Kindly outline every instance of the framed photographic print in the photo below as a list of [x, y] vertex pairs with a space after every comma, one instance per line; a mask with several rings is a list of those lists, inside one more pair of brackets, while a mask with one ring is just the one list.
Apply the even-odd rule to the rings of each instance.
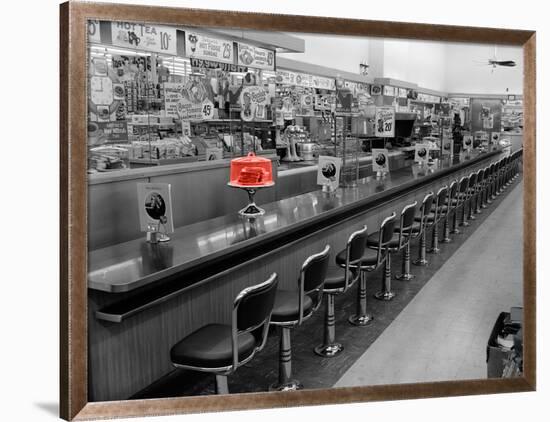
[[[530, 31], [174, 8], [71, 2], [61, 4], [61, 281], [61, 417], [70, 420], [479, 394], [531, 391], [536, 387], [535, 283], [535, 33]], [[330, 160], [341, 163], [331, 180], [337, 188], [325, 189], [316, 182], [321, 163]], [[376, 178], [372, 152], [383, 150], [387, 175]], [[390, 116], [391, 129], [380, 118], [380, 109]], [[425, 156], [415, 162], [419, 145]]]

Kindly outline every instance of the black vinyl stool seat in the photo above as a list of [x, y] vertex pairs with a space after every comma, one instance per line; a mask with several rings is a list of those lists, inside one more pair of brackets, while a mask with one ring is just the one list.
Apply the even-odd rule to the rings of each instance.
[[256, 353], [262, 350], [266, 343], [270, 319], [275, 299], [277, 283], [277, 274], [273, 273], [265, 282], [246, 288], [240, 292], [234, 300], [231, 325], [225, 324], [209, 324], [196, 330], [174, 345], [169, 353], [172, 363], [175, 367], [205, 372], [213, 372], [216, 376], [216, 389], [218, 394], [228, 394], [227, 376], [252, 359]]
[[458, 192], [459, 182], [455, 179], [450, 183], [448, 198], [446, 204], [447, 209], [445, 210], [446, 214], [444, 222], [444, 237], [442, 240], [443, 243], [450, 243], [452, 240], [450, 236], [450, 227], [451, 223], [450, 219], [451, 211], [453, 214], [454, 223], [456, 224], [456, 215], [459, 201], [458, 200]]
[[324, 338], [322, 344], [314, 348], [316, 354], [323, 357], [333, 357], [341, 353], [344, 347], [341, 343], [336, 342], [334, 301], [336, 295], [344, 293], [360, 278], [360, 273], [356, 267], [366, 248], [367, 227], [366, 225], [361, 229], [354, 232], [348, 238], [344, 252], [345, 260], [340, 259], [335, 261], [335, 265], [329, 265], [323, 290], [324, 296], [326, 298], [325, 313]]
[[[395, 294], [391, 289], [391, 252], [396, 252], [408, 242], [408, 239], [401, 230], [397, 235], [395, 232], [396, 214], [394, 211], [390, 216], [386, 217], [382, 222], [378, 231], [373, 234], [370, 238], [367, 238], [367, 247], [375, 251], [377, 255], [377, 259], [375, 263], [369, 265], [366, 260], [362, 259], [360, 269], [362, 273], [376, 270], [384, 262], [384, 271], [382, 279], [382, 289], [373, 295], [376, 299], [388, 301], [394, 298]], [[412, 226], [414, 222], [414, 209], [412, 213], [408, 211], [404, 229], [410, 232]], [[365, 301], [366, 299], [366, 290], [365, 292]]]
[[413, 261], [413, 264], [419, 266], [425, 266], [429, 263], [426, 258], [426, 232], [428, 227], [434, 224], [435, 220], [435, 213], [431, 213], [431, 211], [435, 196], [433, 192], [429, 192], [423, 199], [420, 208], [420, 215], [414, 219], [419, 222], [418, 231], [417, 233], [414, 225], [412, 229], [413, 233], [413, 237], [420, 237], [419, 251], [417, 260]]
[[322, 252], [309, 256], [302, 265], [298, 279], [297, 289], [291, 290], [278, 290], [275, 299], [270, 324], [280, 327], [279, 369], [278, 382], [270, 387], [271, 390], [286, 391], [302, 389], [300, 382], [292, 378], [291, 345], [291, 328], [298, 326], [311, 317], [321, 304], [325, 280], [328, 268], [330, 247], [328, 244]]

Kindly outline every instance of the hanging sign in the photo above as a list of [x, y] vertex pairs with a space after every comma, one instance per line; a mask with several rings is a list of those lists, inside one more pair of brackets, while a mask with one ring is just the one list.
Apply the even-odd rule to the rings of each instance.
[[190, 57], [190, 63], [191, 67], [195, 68], [218, 69], [228, 72], [239, 72], [244, 73], [248, 72], [248, 68], [245, 66], [236, 65], [231, 63], [227, 63], [219, 62], [211, 60], [201, 59]]
[[117, 21], [111, 23], [111, 35], [113, 45], [123, 47], [173, 55], [177, 54], [176, 41], [177, 37], [175, 28], [163, 26], [139, 23]]
[[214, 106], [212, 102], [207, 98], [200, 102], [193, 102], [186, 98], [182, 98], [177, 104], [177, 113], [180, 119], [199, 120], [207, 120], [212, 119], [214, 110]]
[[234, 62], [233, 42], [228, 40], [221, 39], [202, 34], [194, 31], [185, 30], [185, 46], [186, 56], [196, 58], [198, 58], [233, 64]]
[[385, 173], [389, 172], [389, 157], [387, 149], [372, 149], [372, 168], [374, 172], [380, 172]]
[[301, 86], [304, 87], [310, 87], [319, 89], [334, 90], [336, 89], [334, 79], [320, 76], [312, 75], [284, 70], [277, 70], [276, 75], [276, 82], [280, 84]]
[[394, 137], [395, 129], [395, 107], [376, 107], [375, 112], [375, 137]]
[[415, 156], [414, 161], [420, 163], [420, 164], [424, 164], [428, 162], [429, 158], [429, 146], [430, 145], [421, 143], [415, 145]]
[[384, 86], [383, 89], [383, 95], [386, 96], [395, 96], [395, 88], [391, 86]]
[[243, 43], [237, 43], [237, 64], [244, 66], [249, 66], [254, 68], [270, 70], [274, 70], [275, 66], [275, 51], [270, 50]]
[[88, 25], [88, 42], [91, 43], [101, 43], [100, 30], [100, 21], [91, 19], [87, 21]]
[[138, 195], [138, 201], [141, 231], [150, 231], [152, 225], [157, 229], [161, 225], [166, 233], [170, 233], [174, 231], [173, 220], [171, 192], [171, 185], [166, 183], [137, 183]]
[[317, 177], [317, 184], [323, 186], [328, 186], [331, 191], [337, 188], [339, 184], [340, 174], [342, 162], [342, 159], [340, 158], [329, 156], [319, 156], [318, 168]]
[[241, 111], [241, 118], [245, 121], [251, 121], [255, 119], [265, 119], [266, 115], [266, 108], [268, 101], [267, 92], [263, 87], [257, 86], [248, 86], [243, 88], [240, 95]]
[[165, 114], [166, 116], [179, 118], [178, 109], [178, 104], [182, 99], [182, 91], [185, 85], [181, 83], [163, 83], [164, 94]]

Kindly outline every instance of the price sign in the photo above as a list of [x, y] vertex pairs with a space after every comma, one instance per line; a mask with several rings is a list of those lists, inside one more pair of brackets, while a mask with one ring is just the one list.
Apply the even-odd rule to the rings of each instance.
[[202, 103], [202, 119], [205, 120], [209, 120], [213, 118], [214, 110], [214, 106], [212, 102], [208, 99], [205, 99]]
[[375, 137], [394, 137], [395, 129], [395, 109], [392, 107], [377, 107], [375, 111]]
[[187, 57], [199, 58], [233, 64], [234, 62], [233, 42], [228, 40], [221, 39], [193, 31], [186, 31], [185, 36], [185, 48]]
[[113, 45], [118, 46], [173, 55], [177, 55], [176, 41], [177, 37], [175, 28], [140, 23], [124, 22], [118, 21], [111, 23], [111, 33]]
[[177, 112], [178, 116], [182, 119], [197, 120], [207, 120], [212, 118], [214, 109], [213, 103], [208, 99], [206, 99], [201, 102], [192, 102], [185, 98], [182, 98], [177, 104]]
[[262, 69], [274, 70], [275, 60], [275, 51], [270, 50], [243, 43], [237, 43], [237, 49], [238, 55], [237, 57], [239, 65]]

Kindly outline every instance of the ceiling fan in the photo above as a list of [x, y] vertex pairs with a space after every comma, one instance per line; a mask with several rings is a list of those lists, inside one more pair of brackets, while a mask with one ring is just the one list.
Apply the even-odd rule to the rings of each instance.
[[475, 61], [475, 62], [480, 64], [492, 66], [491, 74], [497, 67], [497, 66], [508, 67], [514, 67], [516, 66], [516, 62], [512, 60], [498, 60], [497, 57], [497, 47], [495, 46], [494, 50], [494, 54], [493, 58], [490, 58], [486, 61]]

